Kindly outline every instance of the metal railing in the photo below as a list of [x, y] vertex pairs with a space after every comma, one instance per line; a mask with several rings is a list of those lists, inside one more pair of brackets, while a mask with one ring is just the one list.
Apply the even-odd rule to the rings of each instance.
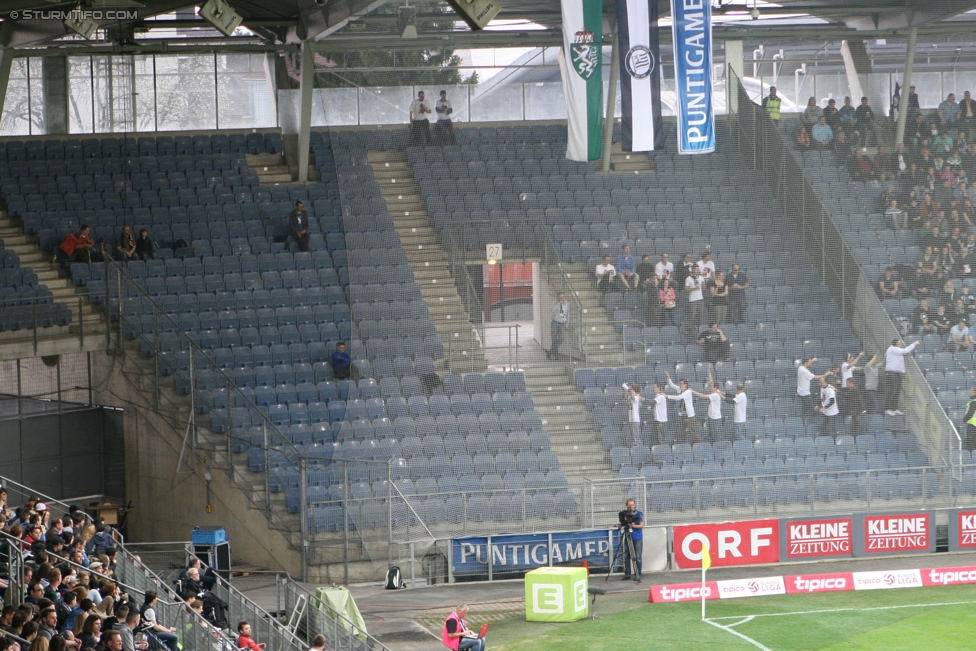
[[[898, 469], [845, 470], [667, 481], [646, 479], [642, 477], [600, 480], [585, 479], [582, 527], [595, 528], [612, 523], [620, 506], [621, 490], [630, 496], [656, 525], [703, 522], [742, 517], [772, 517], [824, 515], [836, 512], [838, 502], [855, 511], [869, 511], [893, 507], [940, 508], [955, 506], [959, 498], [959, 486], [946, 465]], [[905, 473], [915, 475], [912, 481]]]
[[[79, 352], [85, 350], [86, 340], [91, 344], [104, 335], [90, 328], [91, 324], [86, 324], [84, 310], [86, 303], [85, 297], [79, 296], [75, 299], [56, 300], [49, 296], [0, 299], [0, 344], [22, 344], [29, 341], [32, 355], [46, 354], [41, 347], [46, 338], [57, 337], [61, 342], [65, 341], [65, 333], [60, 329], [67, 328], [72, 338], [77, 339]], [[60, 349], [68, 353], [62, 342]], [[31, 356], [24, 353], [23, 357]], [[72, 313], [72, 303], [75, 309]]]
[[[221, 651], [237, 651], [236, 641], [226, 632], [218, 629], [187, 607], [186, 603], [163, 581], [144, 566], [138, 559], [120, 548], [116, 558], [116, 568], [112, 576], [104, 575], [67, 560], [63, 563], [79, 572], [83, 571], [97, 579], [104, 579], [118, 584], [124, 593], [137, 600], [143, 599], [147, 591], [155, 591], [158, 596], [155, 607], [159, 622], [168, 627], [175, 628], [184, 648], [189, 649], [211, 648]], [[6, 554], [11, 573], [6, 604], [20, 604], [26, 591], [23, 581], [25, 562], [21, 541], [0, 531], [0, 553]]]
[[[112, 323], [111, 331], [120, 347], [124, 340], [134, 341], [142, 357], [152, 359], [154, 381], [151, 407], [171, 419], [173, 426], [185, 430], [177, 472], [183, 471], [183, 464], [196, 471], [198, 462], [205, 469], [221, 469], [251, 501], [264, 510], [270, 524], [291, 539], [290, 533], [307, 531], [307, 526], [296, 526], [295, 518], [273, 507], [270, 497], [270, 473], [264, 472], [264, 500], [261, 504], [254, 492], [253, 482], [242, 481], [244, 473], [235, 472], [234, 452], [247, 450], [252, 438], [264, 449], [264, 468], [269, 469], [277, 464], [299, 466], [305, 455], [254, 402], [253, 395], [235, 384], [234, 379], [184, 330], [180, 323], [115, 261], [110, 260], [105, 304]], [[159, 378], [173, 376], [175, 393], [188, 396], [189, 406], [167, 399]], [[209, 424], [198, 422], [198, 417], [208, 412]], [[303, 509], [298, 519], [303, 522], [306, 514]], [[299, 551], [304, 551], [308, 545], [300, 545]]]
[[[873, 281], [867, 278], [829, 212], [794, 157], [786, 138], [761, 107], [751, 101], [740, 83], [738, 89], [739, 103], [736, 119], [740, 148], [746, 163], [761, 173], [773, 187], [775, 196], [784, 204], [784, 218], [793, 221], [799, 231], [803, 245], [810, 253], [825, 282], [840, 305], [843, 316], [851, 323], [855, 333], [865, 342], [865, 349], [883, 356], [891, 341], [901, 336], [873, 289]], [[960, 477], [962, 440], [955, 426], [942, 407], [915, 359], [908, 357], [903, 393], [907, 423], [923, 440], [932, 458], [938, 458], [951, 467], [956, 478]]]

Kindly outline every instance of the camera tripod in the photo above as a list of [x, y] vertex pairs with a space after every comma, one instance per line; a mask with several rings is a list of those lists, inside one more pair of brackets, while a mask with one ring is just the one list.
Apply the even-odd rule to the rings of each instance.
[[641, 584], [640, 574], [636, 572], [637, 564], [630, 528], [626, 525], [620, 524], [617, 528], [620, 533], [620, 541], [616, 549], [609, 565], [606, 577], [604, 582], [609, 582], [612, 571], [618, 561], [623, 561], [623, 553], [625, 549], [628, 552], [627, 557], [633, 565], [624, 568], [625, 576], [630, 575], [635, 576], [638, 584]]

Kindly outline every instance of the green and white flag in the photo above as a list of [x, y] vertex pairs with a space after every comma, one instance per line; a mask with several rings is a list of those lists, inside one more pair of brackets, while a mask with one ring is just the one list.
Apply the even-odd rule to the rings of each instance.
[[602, 115], [603, 95], [602, 72], [602, 0], [561, 0], [564, 46], [558, 55], [568, 115], [567, 121], [568, 133], [567, 158], [580, 161], [600, 159], [602, 154]]

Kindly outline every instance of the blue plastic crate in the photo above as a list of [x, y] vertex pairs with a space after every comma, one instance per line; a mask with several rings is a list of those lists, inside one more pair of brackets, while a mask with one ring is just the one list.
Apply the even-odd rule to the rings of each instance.
[[214, 545], [227, 542], [226, 530], [222, 527], [198, 527], [191, 531], [191, 542], [194, 544], [201, 544]]

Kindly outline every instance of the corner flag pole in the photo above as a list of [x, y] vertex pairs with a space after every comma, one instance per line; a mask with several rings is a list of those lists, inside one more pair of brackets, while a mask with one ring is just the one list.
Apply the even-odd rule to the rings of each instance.
[[706, 617], [706, 571], [711, 566], [711, 562], [708, 543], [706, 541], [702, 543], [702, 562], [701, 597], [701, 612], [702, 621], [705, 621]]

